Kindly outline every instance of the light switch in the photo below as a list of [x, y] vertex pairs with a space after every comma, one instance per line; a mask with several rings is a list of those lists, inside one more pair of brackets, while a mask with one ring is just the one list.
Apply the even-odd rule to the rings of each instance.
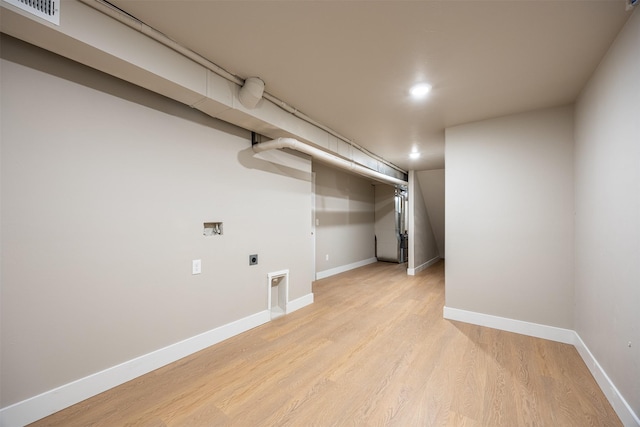
[[198, 260], [192, 260], [192, 273], [193, 275], [200, 274], [201, 272], [201, 259], [196, 259]]

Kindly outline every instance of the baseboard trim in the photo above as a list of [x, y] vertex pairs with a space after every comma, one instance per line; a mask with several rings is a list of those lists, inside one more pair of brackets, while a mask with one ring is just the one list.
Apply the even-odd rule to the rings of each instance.
[[[215, 344], [270, 321], [270, 311], [265, 310], [139, 357], [9, 406], [0, 410], [0, 425], [4, 427], [20, 427], [38, 420], [79, 402]], [[619, 391], [578, 334], [571, 330], [447, 307], [445, 305], [443, 313], [445, 319], [459, 321], [574, 345], [600, 387], [624, 425], [640, 427], [640, 419]], [[287, 303], [287, 314], [314, 303], [313, 292]]]
[[310, 293], [304, 296], [288, 302], [286, 308], [287, 314], [288, 314], [309, 305], [313, 304], [314, 300], [314, 293]]
[[377, 258], [373, 257], [368, 259], [345, 265], [322, 271], [316, 273], [316, 280], [322, 279], [351, 270], [357, 268], [370, 264], [377, 262]]
[[618, 390], [597, 360], [576, 331], [575, 336], [576, 341], [574, 345], [593, 376], [617, 414], [625, 427], [640, 427], [640, 418], [634, 411]]
[[[64, 385], [4, 408], [0, 409], [0, 427], [20, 427], [38, 420], [105, 391], [222, 341], [270, 321], [270, 313], [267, 309], [260, 312], [219, 327], [128, 361]], [[292, 302], [299, 308], [309, 301], [309, 295]], [[312, 303], [314, 294], [310, 294]]]
[[640, 427], [640, 419], [618, 390], [576, 331], [512, 319], [458, 309], [444, 306], [443, 315], [445, 319], [458, 321], [526, 335], [574, 345], [583, 360], [625, 427]]
[[550, 340], [570, 344], [575, 344], [575, 331], [551, 326], [528, 322], [475, 312], [448, 307], [445, 306], [443, 312], [443, 318], [458, 321], [526, 335]]
[[439, 256], [437, 256], [415, 268], [408, 268], [407, 271], [407, 275], [411, 275], [412, 276], [416, 274], [421, 271], [422, 271], [438, 262], [442, 258]]

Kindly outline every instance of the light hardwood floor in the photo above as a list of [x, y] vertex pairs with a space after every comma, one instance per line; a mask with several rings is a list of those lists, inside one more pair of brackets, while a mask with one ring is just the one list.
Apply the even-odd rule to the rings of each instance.
[[568, 345], [443, 319], [445, 265], [441, 262], [415, 276], [406, 276], [404, 265], [377, 263], [314, 283], [315, 303], [76, 405], [33, 424], [39, 426], [392, 426], [621, 426], [620, 422], [575, 349]]

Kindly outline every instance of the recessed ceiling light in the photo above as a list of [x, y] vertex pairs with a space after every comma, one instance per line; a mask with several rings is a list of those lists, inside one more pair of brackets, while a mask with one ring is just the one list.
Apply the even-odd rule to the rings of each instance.
[[409, 155], [410, 158], [412, 159], [416, 159], [420, 157], [420, 153], [418, 152], [411, 152]]
[[432, 86], [426, 83], [420, 83], [411, 87], [410, 92], [410, 93], [414, 98], [418, 99], [423, 98], [429, 93], [432, 88]]

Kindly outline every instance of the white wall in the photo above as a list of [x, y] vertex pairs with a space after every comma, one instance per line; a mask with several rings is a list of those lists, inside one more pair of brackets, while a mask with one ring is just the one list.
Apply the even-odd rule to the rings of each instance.
[[422, 190], [422, 194], [438, 249], [440, 258], [445, 258], [445, 169], [437, 169], [435, 170], [417, 171], [416, 176]]
[[[2, 408], [36, 395], [237, 320], [267, 310], [267, 272], [290, 269], [290, 299], [310, 296], [313, 277], [311, 227], [311, 160], [295, 156], [290, 168], [253, 158], [248, 132], [217, 121], [185, 106], [12, 39], [2, 37], [1, 111], [2, 115], [1, 204], [2, 285], [1, 294]], [[202, 234], [204, 221], [224, 221], [224, 235], [205, 238]], [[202, 259], [202, 275], [191, 275], [192, 259]], [[259, 265], [248, 266], [248, 255], [258, 253]]]
[[640, 416], [640, 84], [640, 11], [633, 14], [584, 90], [576, 104], [575, 193], [575, 329], [636, 414]]
[[342, 272], [368, 263], [375, 262], [374, 253], [374, 187], [368, 179], [333, 168], [314, 161], [313, 168], [315, 175], [315, 207], [316, 229], [316, 277], [321, 278]]
[[408, 274], [412, 275], [427, 267], [439, 259], [439, 253], [436, 240], [433, 233], [433, 228], [427, 208], [420, 182], [415, 171], [410, 171], [409, 176], [409, 245], [408, 268]]
[[453, 127], [446, 130], [445, 160], [446, 164], [446, 307], [564, 328], [573, 328], [573, 107], [562, 107], [525, 113]]

